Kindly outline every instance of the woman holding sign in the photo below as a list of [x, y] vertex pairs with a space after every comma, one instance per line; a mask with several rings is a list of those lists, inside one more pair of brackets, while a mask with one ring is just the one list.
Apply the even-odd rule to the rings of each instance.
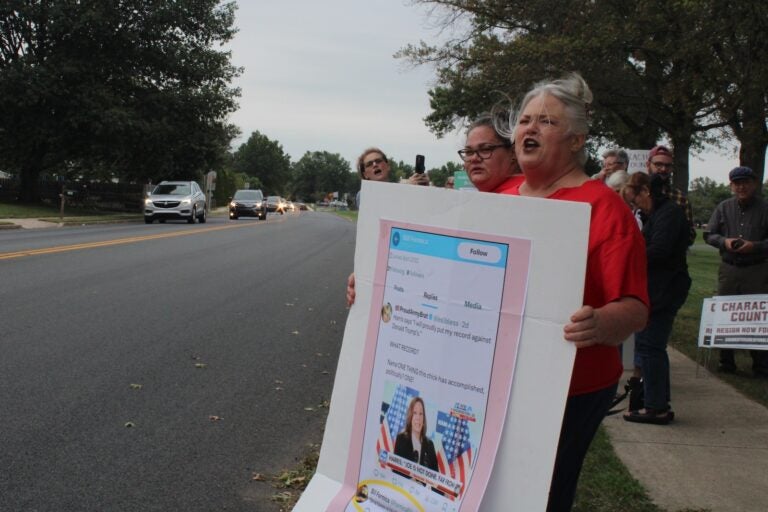
[[427, 426], [424, 403], [420, 397], [414, 397], [411, 401], [407, 410], [407, 416], [405, 429], [397, 435], [394, 450], [395, 455], [402, 457], [433, 470], [438, 471], [437, 457], [433, 442], [426, 436]]
[[586, 159], [585, 142], [588, 131], [588, 109], [593, 97], [590, 89], [579, 75], [573, 74], [563, 79], [538, 84], [524, 97], [519, 110], [511, 122], [516, 153], [525, 181], [509, 192], [514, 195], [548, 199], [585, 202], [592, 205], [583, 306], [573, 313], [564, 329], [564, 339], [577, 347], [569, 394], [564, 414], [547, 508], [549, 512], [571, 510], [579, 473], [588, 448], [615, 395], [622, 368], [618, 347], [627, 337], [645, 326], [648, 310], [645, 245], [635, 219], [619, 195], [598, 180], [590, 180], [584, 170]]

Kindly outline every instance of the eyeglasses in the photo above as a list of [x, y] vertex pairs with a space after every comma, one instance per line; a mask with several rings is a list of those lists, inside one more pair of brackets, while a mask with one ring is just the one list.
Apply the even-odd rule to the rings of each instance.
[[509, 148], [512, 144], [507, 143], [503, 144], [499, 144], [487, 146], [476, 149], [463, 149], [458, 151], [460, 158], [464, 161], [469, 161], [477, 156], [482, 160], [489, 159], [492, 155], [493, 151], [498, 148], [505, 147]]
[[364, 168], [368, 169], [375, 165], [378, 165], [385, 161], [384, 160], [383, 158], [377, 158], [375, 159], [364, 163]]
[[657, 168], [662, 169], [672, 169], [673, 167], [673, 163], [652, 162], [651, 163], [652, 165]]

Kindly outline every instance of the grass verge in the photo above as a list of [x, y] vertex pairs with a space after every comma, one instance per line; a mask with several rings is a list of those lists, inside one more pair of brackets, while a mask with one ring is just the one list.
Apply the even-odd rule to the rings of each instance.
[[[0, 218], [9, 219], [35, 219], [55, 223], [62, 221], [59, 209], [43, 205], [22, 204], [13, 202], [0, 202]], [[63, 220], [63, 224], [83, 224], [109, 222], [115, 222], [141, 220], [142, 216], [141, 214], [107, 212], [78, 209], [72, 208], [64, 211]]]
[[309, 447], [307, 454], [303, 457], [298, 466], [292, 469], [282, 471], [279, 475], [275, 475], [271, 477], [273, 487], [278, 491], [270, 499], [280, 505], [280, 512], [286, 512], [292, 510], [299, 498], [302, 492], [306, 487], [314, 474], [319, 458], [320, 445], [311, 444]]
[[616, 455], [604, 430], [601, 427], [591, 445], [583, 467], [577, 490], [575, 503], [573, 508], [573, 512], [613, 512], [619, 510], [626, 512], [662, 512], [660, 508], [653, 504], [642, 486], [632, 476]]
[[58, 216], [59, 212], [57, 209], [42, 205], [23, 204], [14, 202], [0, 202], [0, 218], [34, 218]]

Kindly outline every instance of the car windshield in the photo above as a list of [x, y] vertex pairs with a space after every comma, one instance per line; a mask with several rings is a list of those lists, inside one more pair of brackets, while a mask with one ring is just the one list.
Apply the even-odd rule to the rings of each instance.
[[234, 199], [243, 200], [250, 200], [257, 201], [262, 199], [261, 195], [258, 191], [244, 190], [239, 190], [234, 194]]
[[151, 194], [158, 195], [174, 195], [185, 196], [190, 195], [190, 191], [191, 189], [189, 184], [159, 184], [154, 190]]
[[270, 202], [279, 202], [280, 198], [277, 196], [269, 196], [267, 200]]

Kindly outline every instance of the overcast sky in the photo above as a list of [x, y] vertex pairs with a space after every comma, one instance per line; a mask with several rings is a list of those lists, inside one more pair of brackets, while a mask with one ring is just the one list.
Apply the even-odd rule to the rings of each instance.
[[[379, 146], [393, 159], [412, 163], [417, 153], [426, 155], [426, 168], [438, 167], [449, 161], [459, 162], [456, 152], [463, 144], [463, 134], [455, 133], [438, 140], [426, 127], [422, 119], [430, 112], [427, 92], [434, 83], [434, 69], [425, 66], [412, 68], [392, 55], [408, 43], [435, 42], [441, 37], [424, 8], [409, 5], [407, 0], [261, 0], [240, 2], [235, 21], [239, 31], [231, 44], [233, 64], [245, 68], [236, 85], [241, 88], [240, 108], [230, 119], [242, 130], [237, 147], [255, 130], [280, 143], [295, 162], [307, 151], [327, 151], [340, 154], [353, 165], [358, 155], [368, 146]], [[724, 184], [728, 170], [739, 164], [732, 145], [731, 150], [690, 158], [691, 178], [706, 176]]]

